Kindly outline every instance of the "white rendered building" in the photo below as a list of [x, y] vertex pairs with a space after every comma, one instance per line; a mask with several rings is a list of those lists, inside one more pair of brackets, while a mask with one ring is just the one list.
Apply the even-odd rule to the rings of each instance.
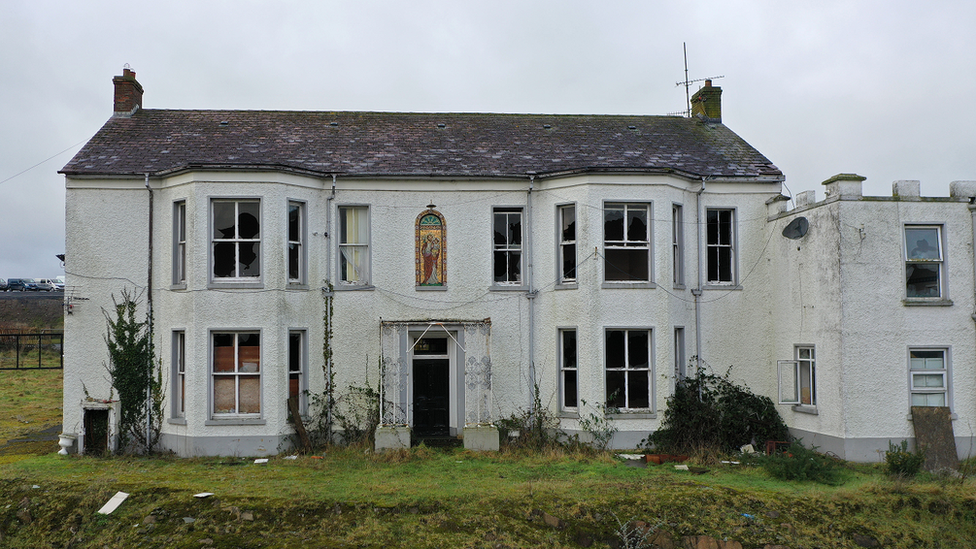
[[[949, 406], [962, 426], [976, 413], [973, 243], [972, 184], [954, 184], [953, 197], [933, 200], [909, 194], [870, 200], [859, 196], [860, 182], [845, 176], [828, 184], [829, 198], [786, 211], [780, 170], [721, 123], [720, 89], [708, 83], [695, 95], [695, 117], [650, 116], [142, 110], [142, 88], [128, 69], [115, 80], [115, 115], [65, 167], [67, 204], [64, 432], [80, 437], [75, 451], [85, 449], [86, 423], [116, 421], [107, 377], [103, 311], [124, 288], [141, 290], [153, 313], [153, 337], [168, 391], [161, 445], [181, 455], [273, 455], [295, 442], [286, 400], [297, 395], [304, 416], [332, 376], [338, 393], [351, 385], [377, 387], [383, 395], [382, 423], [421, 437], [454, 436], [533, 406], [536, 392], [569, 432], [579, 431], [578, 418], [604, 403], [616, 409], [614, 447], [632, 447], [659, 425], [675, 379], [701, 360], [778, 402], [786, 423], [807, 441], [851, 459], [872, 460], [888, 440], [912, 439], [909, 402]], [[905, 249], [905, 240], [936, 236], [940, 246], [935, 259]], [[807, 219], [804, 235], [781, 236], [785, 226], [800, 216]], [[939, 273], [934, 296], [930, 276], [906, 275], [906, 268]], [[921, 363], [926, 376], [909, 373]]]

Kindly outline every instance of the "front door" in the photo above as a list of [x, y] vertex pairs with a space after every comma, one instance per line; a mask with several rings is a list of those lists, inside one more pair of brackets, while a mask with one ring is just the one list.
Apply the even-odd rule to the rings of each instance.
[[450, 375], [449, 340], [445, 337], [428, 337], [414, 339], [412, 366], [413, 374], [413, 431], [416, 437], [445, 437], [450, 435]]

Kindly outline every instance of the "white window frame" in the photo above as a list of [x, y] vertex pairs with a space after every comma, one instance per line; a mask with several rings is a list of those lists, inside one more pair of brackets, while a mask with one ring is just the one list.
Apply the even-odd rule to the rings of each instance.
[[[705, 245], [706, 249], [705, 262], [705, 273], [706, 285], [722, 287], [735, 286], [738, 280], [737, 213], [734, 208], [711, 208], [706, 208]], [[723, 278], [720, 264], [714, 266], [717, 273], [713, 278], [713, 264], [726, 254], [729, 262], [729, 268], [728, 279]], [[726, 213], [729, 217], [727, 234], [723, 234], [721, 216]], [[715, 232], [718, 238], [713, 240], [712, 233], [712, 227], [717, 223], [718, 227]], [[720, 217], [714, 222], [711, 219], [712, 213]]]
[[672, 264], [673, 286], [676, 288], [684, 288], [685, 284], [684, 251], [684, 238], [683, 209], [682, 204], [672, 203]]
[[674, 329], [674, 336], [673, 340], [674, 346], [674, 372], [675, 380], [679, 381], [683, 379], [687, 376], [687, 363], [685, 345], [685, 330], [683, 326], [676, 326]]
[[[338, 206], [338, 216], [337, 263], [339, 288], [346, 287], [366, 287], [370, 285], [371, 277], [371, 223], [370, 206], [350, 204]], [[350, 231], [351, 226], [347, 214], [355, 211], [362, 217], [355, 219], [355, 231]]]
[[[566, 287], [576, 287], [578, 279], [577, 243], [578, 239], [578, 223], [576, 203], [557, 206], [557, 224], [556, 228], [557, 242], [557, 284]], [[572, 217], [572, 234], [567, 236], [567, 217], [570, 213]], [[572, 265], [571, 273], [567, 273], [566, 265]]]
[[172, 332], [171, 361], [172, 397], [171, 418], [185, 418], [186, 412], [186, 408], [186, 334], [185, 330], [175, 330]]
[[[782, 360], [777, 362], [779, 395], [779, 404], [790, 405], [815, 409], [817, 405], [816, 374], [816, 345], [804, 344], [798, 344], [794, 345], [793, 360]], [[803, 389], [808, 389], [805, 395]]]
[[[303, 328], [299, 329], [293, 329], [288, 330], [287, 341], [288, 348], [287, 371], [288, 379], [287, 383], [288, 391], [287, 399], [291, 397], [291, 385], [293, 379], [297, 379], [299, 406], [300, 413], [303, 417], [307, 415], [307, 388], [308, 338], [308, 330]], [[292, 347], [297, 344], [297, 349]], [[297, 343], [294, 339], [297, 335]]]
[[[209, 336], [210, 354], [209, 375], [210, 381], [209, 385], [210, 413], [212, 419], [256, 419], [261, 418], [264, 407], [263, 366], [263, 336], [261, 330], [211, 330]], [[233, 336], [233, 355], [234, 367], [232, 371], [217, 372], [217, 347], [215, 343], [215, 338], [224, 335]], [[241, 406], [241, 379], [257, 377], [258, 385], [258, 412], [240, 412]], [[218, 379], [232, 379], [234, 383], [234, 412], [217, 412], [216, 388]], [[240, 352], [240, 337], [246, 335], [256, 335], [258, 339], [258, 363], [242, 363]]]
[[[944, 226], [940, 224], [907, 224], [903, 226], [905, 271], [905, 293], [907, 301], [924, 302], [944, 300], [948, 299], [946, 270], [945, 263]], [[937, 271], [936, 281], [937, 287], [935, 295], [910, 295], [910, 286], [911, 272], [918, 267], [930, 268], [935, 267]], [[909, 231], [932, 231], [936, 232], [935, 238], [936, 242], [934, 247], [925, 240], [918, 240], [918, 235], [909, 236]], [[919, 245], [925, 243], [925, 248]]]
[[186, 281], [186, 199], [174, 201], [173, 206], [173, 254], [172, 277], [172, 285], [178, 287], [186, 287]]
[[[519, 289], [525, 286], [525, 247], [526, 237], [525, 216], [524, 207], [493, 207], [492, 212], [492, 223], [491, 227], [492, 241], [492, 287], [504, 287], [508, 289]], [[500, 216], [504, 216], [506, 227], [510, 226], [510, 219], [512, 215], [517, 216], [519, 223], [519, 239], [518, 243], [512, 242], [507, 230], [503, 241], [499, 241], [496, 227]], [[505, 274], [503, 279], [499, 280], [496, 274], [500, 256], [505, 258]], [[512, 258], [516, 253], [518, 257], [518, 276], [514, 279], [510, 278], [511, 272]]]
[[[951, 391], [951, 355], [949, 347], [931, 346], [913, 346], [908, 349], [909, 399], [910, 406], [938, 406], [938, 404], [916, 403], [916, 397], [925, 397], [927, 402], [929, 396], [941, 395], [943, 402], [942, 406], [952, 408]], [[913, 355], [923, 353], [941, 353], [941, 368], [929, 368], [937, 360], [933, 357], [917, 357]], [[915, 383], [922, 378], [934, 378], [941, 378], [941, 386], [936, 386]]]
[[[605, 382], [604, 399], [607, 407], [627, 412], [644, 412], [653, 413], [656, 405], [655, 396], [654, 332], [652, 328], [639, 328], [607, 327], [604, 331], [604, 378]], [[647, 367], [631, 367], [630, 333], [645, 333], [647, 337]], [[646, 406], [634, 406], [631, 400], [631, 389], [632, 377], [637, 377], [640, 372], [646, 372], [648, 401]], [[624, 336], [623, 349], [623, 367], [608, 367], [610, 350], [609, 337], [612, 332], [623, 332]], [[609, 375], [618, 372], [623, 373], [624, 380], [622, 402], [618, 400], [611, 402]]]
[[[559, 328], [557, 342], [558, 346], [559, 374], [559, 401], [561, 410], [569, 412], [579, 412], [579, 373], [578, 332], [576, 328]], [[576, 402], [567, 402], [567, 391], [572, 387]], [[571, 333], [573, 338], [572, 351], [572, 356], [567, 356], [569, 353], [567, 337]], [[573, 376], [573, 381], [566, 379]]]
[[[649, 202], [605, 202], [603, 206], [602, 218], [603, 224], [603, 253], [604, 259], [603, 288], [623, 288], [632, 287], [639, 288], [654, 287], [653, 252], [653, 204]], [[646, 278], [612, 278], [612, 276], [620, 276], [622, 270], [611, 262], [610, 256], [618, 252], [642, 252], [646, 253]], [[645, 224], [645, 230], [644, 239], [632, 239], [628, 230], [627, 221], [631, 212], [636, 212], [643, 209]], [[622, 239], [609, 240], [607, 233], [607, 214], [612, 211], [621, 211], [623, 218], [623, 230]]]
[[[304, 286], [307, 282], [307, 253], [305, 244], [307, 237], [306, 202], [297, 200], [289, 200], [286, 213], [287, 226], [286, 231], [285, 261], [288, 284], [294, 286]], [[292, 211], [297, 211], [297, 228], [295, 232], [292, 231]], [[295, 269], [297, 276], [292, 276], [293, 261]]]
[[[210, 210], [209, 219], [209, 279], [211, 287], [235, 287], [242, 288], [261, 287], [264, 273], [263, 247], [263, 200], [259, 197], [211, 197], [209, 206]], [[228, 238], [215, 238], [216, 227], [215, 216], [216, 204], [231, 203], [235, 205], [235, 236]], [[216, 259], [215, 251], [217, 244], [233, 244], [235, 257], [233, 275], [229, 276], [216, 276], [214, 272]], [[257, 204], [257, 217], [258, 229], [257, 236], [252, 238], [241, 237], [239, 233], [240, 204]], [[258, 274], [254, 275], [241, 275], [239, 271], [241, 245], [252, 244], [256, 246], [256, 258]]]

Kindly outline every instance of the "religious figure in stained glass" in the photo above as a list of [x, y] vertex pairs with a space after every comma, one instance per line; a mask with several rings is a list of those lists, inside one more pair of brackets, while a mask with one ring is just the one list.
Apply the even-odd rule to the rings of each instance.
[[446, 229], [443, 216], [429, 205], [427, 210], [418, 216], [416, 224], [415, 260], [416, 272], [416, 286], [421, 287], [437, 287], [446, 285]]

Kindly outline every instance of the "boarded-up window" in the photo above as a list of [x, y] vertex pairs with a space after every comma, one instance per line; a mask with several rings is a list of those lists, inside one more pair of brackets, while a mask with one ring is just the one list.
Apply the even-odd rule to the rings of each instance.
[[255, 332], [240, 332], [238, 333], [213, 333], [213, 415], [232, 414], [236, 415], [261, 413], [260, 345], [260, 334]]

